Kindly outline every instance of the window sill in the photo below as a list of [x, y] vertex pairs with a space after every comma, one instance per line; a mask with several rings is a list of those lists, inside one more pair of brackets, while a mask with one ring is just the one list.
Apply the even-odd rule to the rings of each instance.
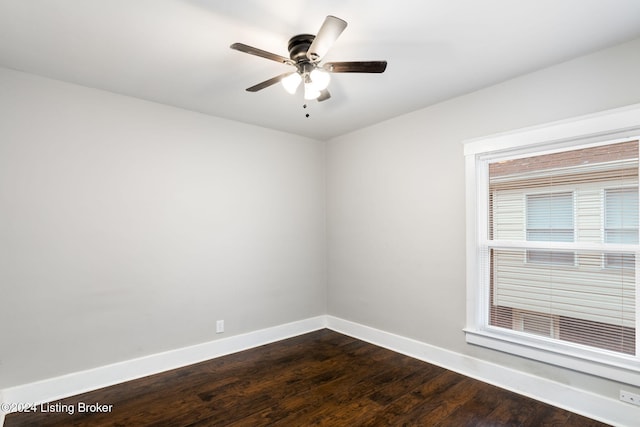
[[527, 337], [511, 331], [504, 333], [498, 330], [479, 330], [464, 328], [467, 343], [480, 346], [578, 371], [635, 386], [640, 388], [640, 364], [630, 358], [626, 361], [624, 355], [609, 355], [604, 352], [593, 351], [572, 345], [562, 344], [541, 338], [540, 339]]

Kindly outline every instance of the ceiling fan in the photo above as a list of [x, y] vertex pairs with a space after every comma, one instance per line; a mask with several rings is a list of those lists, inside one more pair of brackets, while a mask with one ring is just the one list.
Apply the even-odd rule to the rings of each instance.
[[317, 35], [305, 34], [296, 35], [289, 40], [288, 47], [290, 57], [288, 58], [241, 43], [234, 43], [230, 47], [235, 50], [254, 55], [295, 67], [297, 70], [284, 73], [245, 89], [250, 92], [256, 92], [280, 82], [289, 93], [294, 94], [302, 82], [304, 85], [304, 98], [308, 100], [316, 99], [322, 101], [329, 99], [331, 95], [327, 89], [330, 79], [330, 73], [381, 73], [385, 71], [387, 65], [387, 61], [357, 61], [320, 63], [333, 44], [346, 27], [348, 22], [331, 15], [326, 17]]

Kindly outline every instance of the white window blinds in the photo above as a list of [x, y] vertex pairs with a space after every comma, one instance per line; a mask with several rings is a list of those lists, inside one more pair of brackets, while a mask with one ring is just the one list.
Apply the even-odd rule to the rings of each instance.
[[638, 141], [629, 141], [587, 148], [513, 158], [493, 158], [487, 162], [488, 174], [487, 231], [486, 244], [481, 246], [484, 255], [480, 257], [484, 265], [484, 287], [488, 295], [487, 320], [489, 326], [564, 342], [630, 355], [636, 355], [636, 257], [638, 249]]

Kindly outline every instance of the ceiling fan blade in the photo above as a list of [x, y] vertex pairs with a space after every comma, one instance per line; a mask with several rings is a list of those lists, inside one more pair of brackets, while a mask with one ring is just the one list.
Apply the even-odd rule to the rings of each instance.
[[386, 69], [387, 65], [387, 61], [352, 61], [348, 62], [331, 62], [325, 63], [323, 67], [326, 71], [334, 73], [383, 73]]
[[241, 43], [235, 43], [230, 46], [231, 49], [261, 57], [285, 64], [294, 65], [294, 63], [291, 59], [266, 51], [257, 48]]
[[294, 73], [295, 73], [295, 71], [293, 72], [284, 73], [282, 74], [277, 76], [260, 83], [246, 89], [246, 91], [251, 92], [256, 92], [263, 89], [273, 85], [279, 82], [284, 78]]
[[329, 15], [325, 19], [314, 40], [307, 51], [307, 58], [316, 62], [323, 58], [335, 41], [345, 29], [347, 25], [347, 22], [334, 16]]
[[318, 102], [321, 102], [326, 100], [330, 98], [331, 96], [331, 95], [327, 89], [325, 89], [320, 92], [320, 96], [317, 99]]

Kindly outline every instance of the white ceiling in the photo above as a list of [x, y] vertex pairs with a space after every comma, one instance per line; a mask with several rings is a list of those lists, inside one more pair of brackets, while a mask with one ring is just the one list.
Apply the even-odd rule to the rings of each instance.
[[[0, 0], [0, 65], [48, 77], [323, 140], [609, 46], [640, 37], [640, 0], [419, 0], [363, 1], [347, 0]], [[311, 101], [304, 110], [302, 95], [291, 96], [278, 84], [253, 94], [243, 89], [289, 70], [288, 66], [229, 49], [231, 43], [240, 42], [288, 57], [287, 42], [292, 35], [316, 32], [329, 13], [350, 23], [324, 60], [388, 60], [385, 74], [334, 74], [329, 88], [333, 98], [322, 103]]]

